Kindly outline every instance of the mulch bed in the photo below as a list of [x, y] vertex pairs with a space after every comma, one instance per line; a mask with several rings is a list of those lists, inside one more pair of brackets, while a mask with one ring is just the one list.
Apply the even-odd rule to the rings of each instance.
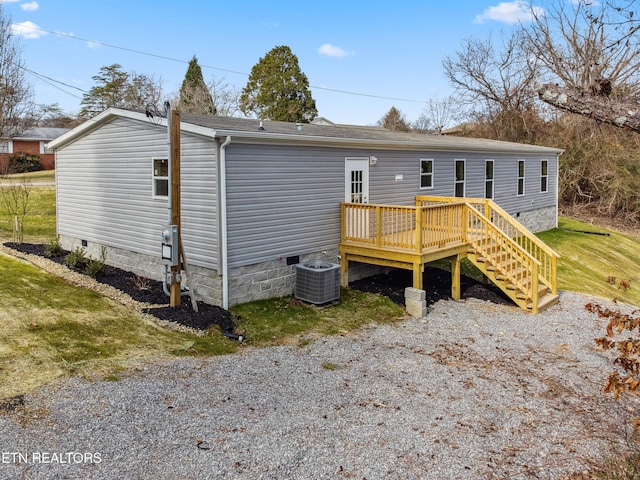
[[[216, 324], [224, 334], [234, 332], [233, 314], [219, 307], [197, 301], [198, 312], [193, 311], [189, 297], [184, 297], [180, 307], [168, 307], [168, 296], [163, 291], [162, 282], [144, 278], [127, 271], [107, 265], [105, 274], [99, 276], [94, 280], [109, 285], [127, 294], [136, 301], [154, 305], [142, 311], [160, 319], [174, 322], [192, 328], [203, 331]], [[349, 287], [359, 290], [386, 296], [399, 305], [404, 306], [404, 288], [412, 285], [412, 272], [405, 270], [392, 270], [391, 272], [352, 282]], [[431, 305], [439, 300], [451, 298], [451, 273], [444, 270], [427, 266], [424, 273], [423, 285], [427, 295], [427, 305]], [[483, 284], [463, 275], [461, 281], [462, 298], [473, 297], [497, 303], [512, 303], [496, 286]], [[44, 244], [12, 243], [4, 243], [5, 246], [24, 253], [46, 257]], [[65, 257], [69, 252], [64, 250], [60, 255], [49, 259], [62, 265]], [[141, 281], [145, 287], [141, 289]]]
[[[386, 296], [399, 305], [404, 306], [404, 289], [413, 285], [412, 272], [408, 270], [397, 269], [391, 271], [387, 274], [382, 274], [356, 281], [350, 284], [351, 288]], [[427, 306], [443, 299], [451, 299], [451, 273], [440, 268], [425, 266], [423, 278], [423, 287], [426, 292]], [[501, 304], [514, 304], [497, 286], [489, 284], [483, 284], [472, 278], [461, 275], [461, 298], [475, 298]]]
[[[108, 265], [104, 274], [94, 278], [98, 282], [109, 285], [127, 294], [136, 301], [153, 305], [153, 307], [144, 309], [143, 312], [163, 320], [171, 321], [178, 324], [203, 331], [215, 325], [219, 327], [223, 333], [230, 333], [234, 331], [234, 326], [231, 313], [217, 306], [210, 305], [202, 302], [197, 302], [198, 312], [193, 311], [189, 297], [183, 297], [183, 304], [179, 307], [168, 307], [168, 296], [163, 291], [162, 282], [141, 277], [133, 273]], [[15, 243], [6, 243], [3, 245], [18, 251], [47, 258], [63, 266], [65, 256], [70, 252], [64, 251], [57, 257], [45, 257], [45, 246], [41, 244]], [[140, 288], [141, 282], [144, 284], [144, 288]], [[80, 273], [84, 271], [76, 270]]]

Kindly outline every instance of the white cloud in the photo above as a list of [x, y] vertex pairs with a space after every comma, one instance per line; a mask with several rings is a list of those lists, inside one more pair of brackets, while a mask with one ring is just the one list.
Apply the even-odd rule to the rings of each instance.
[[486, 20], [502, 22], [508, 24], [515, 24], [521, 22], [530, 22], [533, 18], [534, 14], [539, 16], [544, 15], [544, 10], [540, 7], [529, 7], [528, 3], [520, 0], [509, 2], [501, 2], [496, 6], [492, 6], [484, 10], [481, 14], [477, 15], [474, 21], [476, 23], [484, 23]]
[[28, 39], [37, 39], [41, 37], [46, 35], [48, 33], [41, 30], [38, 25], [30, 21], [26, 21], [19, 23], [15, 23], [11, 25], [11, 30], [14, 35]]
[[87, 41], [86, 44], [90, 49], [94, 49], [102, 47], [102, 45], [100, 42], [94, 41]]
[[22, 10], [27, 11], [35, 11], [39, 9], [39, 5], [36, 0], [31, 2], [20, 4]]
[[343, 58], [351, 54], [345, 51], [341, 47], [337, 46], [327, 43], [326, 43], [318, 48], [318, 54], [334, 58]]
[[21, 0], [0, 0], [0, 3], [14, 3], [19, 1]]

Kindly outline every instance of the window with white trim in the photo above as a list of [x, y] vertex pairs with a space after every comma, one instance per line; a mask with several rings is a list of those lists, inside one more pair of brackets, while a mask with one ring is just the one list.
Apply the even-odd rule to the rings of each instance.
[[490, 199], [494, 199], [494, 160], [485, 160], [485, 198]]
[[53, 154], [55, 150], [47, 148], [46, 149], [46, 145], [50, 142], [46, 141], [40, 141], [40, 154]]
[[548, 161], [546, 160], [542, 160], [541, 163], [541, 184], [540, 189], [541, 193], [548, 192]]
[[454, 186], [454, 197], [465, 197], [465, 159], [455, 159]]
[[169, 181], [168, 183], [169, 167], [168, 159], [164, 158], [153, 158], [153, 197], [168, 197]]
[[420, 189], [430, 189], [434, 188], [434, 174], [433, 169], [434, 159], [420, 159], [421, 166], [420, 177]]
[[9, 154], [13, 153], [13, 141], [11, 140], [6, 140], [4, 141], [0, 141], [0, 153], [9, 153]]
[[517, 196], [521, 196], [525, 194], [525, 160], [518, 160], [518, 166], [517, 189]]

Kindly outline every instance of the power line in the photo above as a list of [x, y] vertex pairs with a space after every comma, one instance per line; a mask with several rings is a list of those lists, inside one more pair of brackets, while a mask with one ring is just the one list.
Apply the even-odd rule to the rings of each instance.
[[88, 93], [88, 92], [80, 88], [60, 81], [34, 71], [25, 67], [21, 65], [13, 64], [47, 84], [69, 95], [79, 99], [83, 98], [73, 93], [67, 91], [54, 84], [59, 84], [64, 86], [78, 90], [84, 94]]
[[[189, 62], [175, 58], [134, 49], [87, 39], [73, 35], [52, 31], [29, 25], [22, 25], [24, 27], [62, 37], [91, 43], [137, 54], [184, 64], [188, 65]], [[417, 103], [426, 103], [426, 100], [409, 99], [370, 94], [310, 85], [310, 88], [348, 95], [382, 99], [387, 100]], [[249, 77], [248, 73], [207, 65], [201, 65], [201, 68], [205, 68]]]

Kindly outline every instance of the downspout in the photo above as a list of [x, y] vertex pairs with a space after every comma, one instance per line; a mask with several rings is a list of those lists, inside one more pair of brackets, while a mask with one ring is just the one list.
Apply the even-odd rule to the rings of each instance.
[[220, 181], [220, 203], [219, 208], [221, 220], [220, 224], [221, 232], [220, 259], [222, 263], [222, 306], [225, 310], [229, 308], [229, 290], [228, 267], [228, 247], [227, 224], [227, 203], [226, 180], [226, 148], [231, 142], [232, 138], [229, 134], [220, 147], [220, 169], [219, 173]]

